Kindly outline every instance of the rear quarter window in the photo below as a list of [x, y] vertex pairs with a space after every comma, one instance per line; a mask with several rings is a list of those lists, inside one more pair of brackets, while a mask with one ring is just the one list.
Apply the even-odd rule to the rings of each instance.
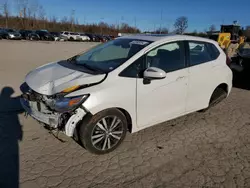
[[208, 62], [212, 60], [209, 52], [208, 47], [206, 42], [194, 41], [190, 41], [189, 44], [189, 48], [190, 66], [192, 66], [197, 65]]
[[210, 55], [212, 59], [213, 60], [217, 59], [219, 57], [220, 53], [220, 52], [217, 47], [213, 44], [211, 43], [207, 43], [208, 48], [210, 53]]
[[214, 60], [218, 58], [220, 54], [220, 52], [216, 46], [212, 43], [199, 41], [189, 41], [188, 43], [189, 48], [190, 66], [198, 65], [200, 64], [209, 62]]

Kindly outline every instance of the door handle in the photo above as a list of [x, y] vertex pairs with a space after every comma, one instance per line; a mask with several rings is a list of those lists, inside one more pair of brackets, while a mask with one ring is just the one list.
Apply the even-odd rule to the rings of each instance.
[[177, 78], [176, 81], [180, 80], [184, 78], [185, 78], [185, 76], [181, 76]]

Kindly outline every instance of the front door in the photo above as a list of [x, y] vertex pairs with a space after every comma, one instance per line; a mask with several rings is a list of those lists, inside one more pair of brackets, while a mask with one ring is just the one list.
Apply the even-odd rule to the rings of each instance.
[[160, 46], [152, 50], [145, 55], [146, 67], [156, 67], [161, 69], [166, 72], [166, 78], [159, 80], [152, 80], [150, 84], [145, 84], [142, 79], [137, 79], [137, 124], [140, 128], [150, 126], [154, 124], [169, 120], [185, 113], [186, 97], [187, 93], [188, 77], [188, 70], [186, 67], [185, 57], [184, 42], [172, 42]]

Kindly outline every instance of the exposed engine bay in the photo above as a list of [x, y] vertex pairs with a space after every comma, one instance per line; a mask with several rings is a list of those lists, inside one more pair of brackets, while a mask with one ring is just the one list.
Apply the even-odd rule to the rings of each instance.
[[[83, 117], [88, 111], [81, 106], [83, 101], [88, 97], [86, 96], [82, 96], [71, 98], [65, 98], [63, 94], [59, 94], [50, 96], [43, 95], [36, 92], [30, 89], [22, 94], [21, 102], [23, 106], [28, 113], [30, 115], [34, 118], [40, 122], [44, 123], [49, 126], [51, 130], [56, 129], [65, 132], [66, 135], [72, 137], [74, 132], [74, 130], [77, 124]], [[70, 108], [67, 106], [71, 106]]]

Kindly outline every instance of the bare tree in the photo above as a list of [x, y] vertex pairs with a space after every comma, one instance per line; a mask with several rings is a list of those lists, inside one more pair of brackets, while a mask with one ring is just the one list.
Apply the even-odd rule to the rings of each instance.
[[71, 13], [70, 18], [71, 26], [71, 30], [74, 31], [75, 19], [75, 10], [72, 10]]
[[216, 31], [216, 27], [213, 23], [209, 28], [209, 31], [212, 32]]
[[28, 0], [16, 0], [17, 4], [17, 7], [20, 19], [22, 23], [23, 28], [26, 28], [27, 12], [28, 8]]
[[38, 9], [38, 19], [43, 23], [43, 27], [45, 30], [46, 26], [46, 13], [42, 5], [40, 5]]
[[177, 18], [174, 25], [175, 28], [177, 33], [179, 34], [183, 34], [188, 27], [188, 18], [184, 16]]
[[69, 23], [68, 19], [65, 15], [61, 20], [61, 23], [64, 24], [65, 24]]
[[46, 13], [42, 5], [40, 5], [38, 9], [38, 18], [41, 20], [45, 20], [46, 18]]
[[3, 10], [5, 18], [5, 27], [8, 28], [8, 24], [9, 12], [9, 8], [7, 0], [3, 5]]

